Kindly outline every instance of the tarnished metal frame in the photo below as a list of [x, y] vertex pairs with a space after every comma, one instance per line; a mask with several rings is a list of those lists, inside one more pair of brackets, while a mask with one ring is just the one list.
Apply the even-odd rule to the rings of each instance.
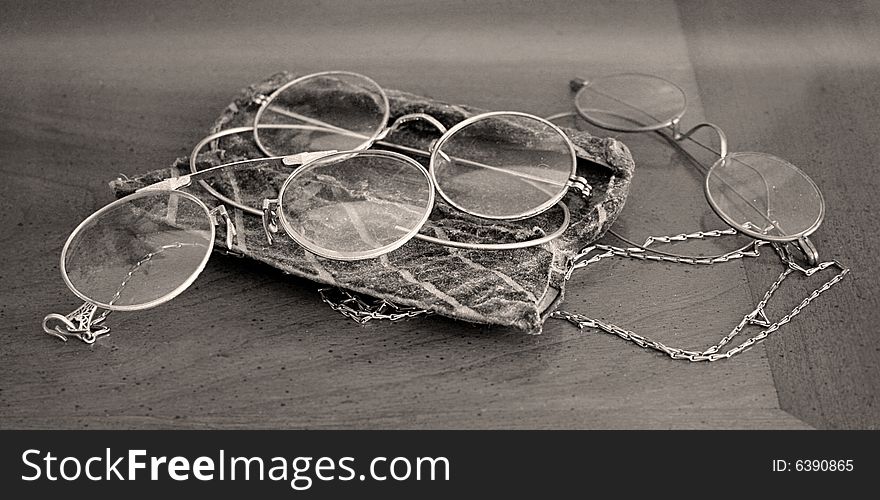
[[[111, 311], [134, 311], [147, 309], [158, 306], [175, 298], [193, 283], [204, 269], [211, 255], [216, 237], [216, 227], [219, 223], [218, 216], [222, 218], [226, 228], [226, 245], [231, 252], [237, 237], [237, 232], [224, 206], [220, 205], [210, 210], [198, 197], [179, 189], [190, 185], [193, 177], [198, 177], [228, 167], [256, 161], [257, 160], [245, 160], [207, 169], [199, 173], [165, 179], [144, 187], [129, 195], [114, 201], [102, 207], [81, 222], [71, 233], [62, 249], [60, 261], [60, 268], [63, 280], [72, 293], [85, 302], [67, 316], [51, 312], [43, 318], [42, 326], [45, 333], [65, 341], [69, 338], [77, 338], [87, 343], [92, 343], [100, 336], [109, 333], [110, 328], [102, 323]], [[158, 192], [163, 192], [183, 197], [192, 201], [203, 210], [209, 222], [210, 236], [203, 259], [189, 277], [175, 289], [162, 297], [140, 304], [123, 306], [97, 301], [87, 296], [74, 286], [66, 271], [66, 257], [72, 241], [86, 225], [111, 209], [139, 198], [152, 195]], [[61, 323], [52, 326], [51, 322]]]
[[[103, 309], [114, 311], [134, 311], [152, 308], [174, 298], [188, 288], [204, 268], [210, 256], [216, 232], [215, 227], [215, 221], [210, 209], [198, 198], [191, 194], [174, 189], [152, 189], [148, 190], [140, 190], [106, 205], [92, 214], [79, 224], [69, 236], [61, 252], [60, 269], [66, 285], [78, 298], [94, 304]], [[210, 240], [211, 245], [207, 249], [204, 257], [191, 276], [178, 287], [167, 295], [139, 305], [121, 305], [106, 304], [89, 297], [77, 289], [68, 276], [65, 262], [68, 250], [73, 240], [85, 226], [108, 211], [136, 199], [153, 195], [158, 192], [179, 195], [197, 204], [204, 212], [205, 217], [211, 222], [209, 225], [211, 229]]]
[[675, 125], [686, 112], [688, 105], [688, 101], [687, 96], [683, 89], [675, 83], [658, 76], [644, 73], [634, 72], [626, 72], [606, 76], [601, 78], [607, 78], [623, 76], [633, 76], [644, 77], [664, 82], [679, 91], [683, 99], [683, 105], [681, 110], [676, 114], [664, 121], [659, 121], [655, 124], [641, 127], [620, 128], [613, 125], [602, 122], [581, 112], [577, 99], [580, 93], [588, 89], [591, 83], [597, 80], [588, 80], [577, 78], [572, 79], [569, 84], [572, 91], [576, 93], [574, 97], [575, 106], [580, 116], [590, 123], [603, 129], [621, 132], [647, 132], [660, 130]]
[[[800, 169], [784, 159], [764, 153], [740, 152], [744, 154], [759, 154], [780, 160], [799, 174], [814, 188], [818, 196], [820, 207], [819, 215], [814, 223], [806, 229], [797, 233], [782, 237], [763, 234], [737, 222], [723, 212], [709, 193], [709, 179], [713, 170], [737, 152], [728, 154], [727, 138], [722, 129], [714, 124], [706, 122], [697, 124], [684, 133], [680, 131], [680, 120], [687, 109], [687, 97], [683, 89], [675, 83], [657, 76], [641, 73], [622, 73], [602, 78], [609, 78], [619, 76], [640, 76], [662, 81], [680, 92], [684, 103], [681, 110], [670, 118], [656, 121], [658, 123], [649, 126], [625, 128], [613, 126], [596, 119], [583, 110], [578, 103], [580, 93], [589, 90], [591, 83], [602, 79], [590, 81], [577, 78], [571, 80], [570, 87], [575, 93], [574, 102], [577, 115], [595, 126], [621, 132], [639, 132], [658, 131], [669, 128], [674, 141], [678, 142], [688, 139], [700, 146], [718, 155], [719, 159], [709, 168], [704, 180], [704, 193], [711, 208], [726, 223], [743, 233], [757, 239], [774, 242], [795, 242], [810, 265], [815, 266], [820, 261], [816, 247], [808, 238], [823, 222], [826, 208], [824, 198], [816, 183]], [[717, 151], [692, 138], [692, 134], [700, 128], [710, 128], [716, 132], [719, 138], [720, 146]], [[561, 113], [547, 118], [553, 120], [571, 113]]]
[[[760, 342], [789, 322], [814, 300], [849, 274], [849, 269], [835, 261], [819, 262], [818, 252], [807, 236], [816, 230], [824, 219], [825, 205], [821, 192], [815, 182], [799, 169], [783, 159], [764, 153], [740, 153], [745, 154], [757, 154], [777, 159], [793, 169], [809, 182], [819, 196], [820, 212], [816, 222], [804, 231], [784, 238], [768, 236], [756, 230], [753, 226], [736, 222], [722, 211], [710, 194], [708, 182], [714, 169], [737, 153], [728, 154], [726, 136], [718, 126], [710, 123], [699, 124], [685, 133], [679, 131], [679, 120], [684, 112], [683, 108], [680, 113], [669, 120], [651, 127], [616, 130], [628, 132], [649, 131], [671, 128], [671, 136], [660, 134], [675, 144], [689, 138], [696, 144], [717, 154], [720, 158], [705, 172], [704, 191], [710, 206], [731, 228], [723, 230], [706, 231], [670, 236], [650, 237], [641, 245], [634, 243], [610, 230], [611, 234], [631, 245], [629, 248], [598, 244], [587, 247], [573, 259], [573, 264], [564, 277], [570, 279], [574, 271], [613, 256], [644, 260], [693, 265], [710, 265], [748, 257], [758, 257], [760, 246], [772, 245], [785, 267], [752, 311], [746, 314], [740, 322], [714, 345], [701, 351], [671, 347], [608, 322], [561, 310], [552, 313], [551, 317], [566, 320], [581, 329], [593, 329], [617, 336], [643, 348], [656, 350], [676, 359], [684, 359], [692, 362], [713, 361], [728, 359], [749, 349]], [[809, 294], [786, 314], [774, 322], [769, 319], [765, 311], [766, 306], [786, 278], [795, 271], [807, 277], [829, 268], [836, 268], [838, 272]], [[749, 245], [721, 255], [692, 257], [649, 248], [655, 242], [668, 243], [738, 234], [738, 231], [754, 238]], [[719, 135], [720, 152], [691, 138], [692, 133], [702, 127], [712, 128]], [[762, 328], [760, 332], [722, 353], [722, 349], [750, 325]], [[560, 113], [547, 119], [555, 119], [570, 115], [580, 116], [594, 125], [604, 126], [583, 113], [575, 98], [576, 113]], [[794, 259], [786, 243], [795, 242], [809, 266], [805, 268]], [[571, 82], [572, 91], [580, 92], [587, 84], [584, 80], [576, 79]], [[763, 175], [755, 170], [764, 182], [769, 195], [769, 185]], [[700, 161], [681, 149], [699, 165]]]
[[[522, 242], [498, 244], [457, 242], [416, 233], [405, 237], [403, 243], [383, 252], [369, 252], [355, 260], [374, 257], [395, 249], [410, 239], [415, 238], [437, 244], [458, 248], [480, 250], [506, 250], [541, 245], [561, 235], [570, 223], [570, 211], [561, 201], [569, 189], [576, 189], [586, 198], [592, 190], [585, 178], [576, 175], [577, 159], [572, 143], [561, 129], [547, 120], [530, 114], [510, 111], [487, 112], [464, 120], [449, 130], [432, 116], [422, 113], [414, 113], [399, 117], [390, 127], [386, 126], [390, 110], [385, 92], [375, 81], [357, 73], [341, 71], [326, 71], [297, 78], [283, 85], [267, 96], [258, 96], [257, 101], [260, 105], [251, 127], [237, 127], [218, 131], [200, 140], [191, 152], [189, 160], [191, 173], [199, 172], [196, 166], [199, 153], [203, 147], [225, 136], [251, 132], [258, 147], [265, 154], [271, 153], [259, 139], [259, 129], [278, 129], [325, 128], [363, 138], [364, 142], [353, 151], [337, 153], [360, 153], [375, 144], [402, 150], [406, 152], [429, 157], [428, 177], [432, 190], [436, 189], [449, 204], [465, 213], [486, 219], [503, 220], [519, 220], [540, 214], [556, 204], [563, 210], [563, 224], [554, 231], [539, 238]], [[572, 164], [570, 176], [559, 193], [538, 207], [511, 217], [500, 217], [476, 213], [453, 202], [440, 188], [433, 174], [433, 168], [437, 155], [446, 156], [440, 150], [440, 146], [458, 131], [475, 122], [498, 116], [517, 116], [535, 120], [546, 125], [559, 134], [568, 148]], [[275, 98], [291, 86], [315, 77], [335, 75], [358, 77], [377, 87], [386, 105], [381, 127], [371, 136], [365, 136], [318, 120], [296, 116], [308, 124], [260, 124], [259, 120]], [[249, 214], [262, 217], [267, 238], [271, 244], [276, 227], [275, 222], [279, 220], [287, 233], [297, 242], [302, 239], [293, 235], [289, 225], [278, 210], [283, 191], [297, 172], [293, 172], [286, 180], [277, 198], [264, 200], [262, 208], [249, 207], [220, 193], [205, 181], [199, 181], [202, 187], [220, 201], [237, 208]], [[426, 120], [443, 134], [432, 146], [429, 152], [382, 141], [403, 124], [414, 120]], [[316, 250], [313, 245], [302, 245], [319, 256], [339, 259], [323, 249]], [[336, 152], [309, 153], [319, 156]], [[304, 160], [299, 165], [306, 166], [309, 160]]]
[[[428, 219], [433, 208], [435, 196], [431, 180], [424, 168], [416, 161], [405, 155], [391, 151], [375, 150], [367, 150], [352, 152], [335, 152], [316, 159], [291, 173], [279, 189], [278, 199], [265, 201], [274, 202], [274, 211], [285, 231], [295, 242], [318, 256], [338, 260], [360, 260], [374, 258], [395, 250], [414, 237]], [[420, 172], [424, 177], [428, 194], [428, 201], [423, 214], [417, 224], [397, 241], [379, 248], [363, 252], [357, 252], [353, 255], [345, 255], [314, 245], [296, 231], [288, 220], [283, 209], [283, 202], [284, 194], [291, 183], [314, 163], [332, 160], [338, 157], [344, 159], [354, 155], [382, 157], [395, 159], [408, 164]]]
[[383, 88], [376, 82], [368, 77], [357, 73], [345, 71], [338, 71], [334, 70], [315, 73], [296, 78], [286, 83], [278, 88], [268, 96], [263, 96], [261, 104], [254, 117], [253, 126], [253, 137], [256, 144], [263, 153], [268, 156], [272, 156], [275, 154], [268, 150], [260, 139], [259, 134], [260, 127], [259, 126], [260, 119], [273, 100], [287, 89], [293, 86], [309, 79], [326, 76], [339, 76], [359, 78], [374, 86], [378, 91], [383, 103], [383, 117], [372, 136], [365, 138], [365, 141], [353, 150], [360, 150], [369, 148], [373, 143], [385, 129], [390, 115], [390, 106], [388, 98]]
[[[576, 187], [585, 192], [586, 181], [576, 175], [577, 167], [577, 157], [572, 143], [565, 133], [557, 126], [548, 120], [526, 113], [511, 111], [494, 111], [480, 114], [461, 121], [451, 128], [440, 138], [432, 144], [430, 152], [429, 171], [433, 183], [441, 197], [449, 204], [465, 213], [486, 219], [503, 220], [518, 220], [528, 218], [542, 213], [560, 201], [567, 193], [569, 188]], [[534, 120], [549, 127], [561, 137], [566, 145], [569, 152], [571, 165], [568, 180], [558, 193], [539, 206], [516, 215], [503, 217], [483, 214], [464, 208], [451, 199], [442, 189], [436, 178], [435, 164], [438, 156], [443, 155], [441, 147], [461, 130], [479, 121], [496, 117], [518, 117]]]
[[[721, 158], [712, 165], [704, 180], [704, 191], [709, 204], [717, 215], [727, 223], [741, 232], [753, 238], [774, 242], [791, 242], [797, 240], [799, 244], [808, 236], [817, 230], [824, 220], [826, 207], [821, 191], [813, 180], [797, 167], [789, 162], [776, 156], [758, 152], [736, 152]], [[737, 222], [724, 213], [710, 194], [709, 182], [713, 170], [718, 167], [727, 159], [739, 154], [748, 154], [765, 156], [785, 162], [787, 166], [800, 174], [811, 186], [815, 191], [820, 201], [819, 205], [820, 211], [816, 221], [808, 228], [795, 234], [783, 237], [763, 234]], [[808, 246], [813, 244], [807, 241]]]

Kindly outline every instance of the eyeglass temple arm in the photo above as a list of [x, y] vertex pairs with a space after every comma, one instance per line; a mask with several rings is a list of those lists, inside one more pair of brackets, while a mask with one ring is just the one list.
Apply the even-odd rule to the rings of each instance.
[[[305, 128], [321, 131], [331, 131], [341, 134], [364, 139], [370, 138], [360, 134], [294, 113], [269, 107], [275, 112], [313, 124], [314, 128], [298, 124], [261, 124], [256, 128], [279, 130], [283, 129], [294, 130], [301, 130]], [[196, 166], [198, 154], [207, 144], [227, 136], [255, 131], [253, 127], [235, 127], [216, 132], [205, 137], [196, 144], [189, 157], [190, 172], [195, 173], [199, 172]], [[245, 205], [222, 194], [205, 181], [200, 180], [199, 184], [212, 196], [224, 203], [232, 206], [254, 216], [263, 216], [262, 210]], [[419, 113], [400, 117], [391, 127], [384, 130], [380, 135], [380, 139], [385, 137], [395, 130], [404, 123], [418, 119], [426, 120], [443, 132], [447, 129], [439, 122], [428, 115]], [[378, 140], [377, 143], [387, 147], [391, 147], [422, 156], [429, 156], [430, 152]], [[297, 164], [305, 164], [310, 158], [305, 157]], [[285, 164], [292, 165], [296, 163], [286, 160]]]
[[[371, 141], [366, 147], [378, 142], [384, 146], [399, 148], [409, 152], [414, 152], [418, 154], [428, 154], [427, 152], [391, 143], [380, 142], [404, 124], [412, 121], [423, 120], [428, 122], [442, 133], [446, 132], [447, 128], [432, 116], [424, 113], [414, 113], [401, 116], [389, 127], [384, 128], [375, 138], [356, 132], [316, 119], [274, 106], [269, 106], [267, 109], [279, 114], [319, 127], [315, 130], [331, 131], [339, 134]], [[284, 128], [284, 125], [277, 125], [259, 124], [257, 128]], [[301, 128], [301, 125], [287, 124], [291, 128]]]
[[562, 209], [564, 219], [560, 227], [551, 233], [535, 239], [525, 241], [510, 243], [474, 243], [460, 242], [429, 236], [418, 232], [414, 237], [421, 240], [445, 246], [455, 248], [475, 250], [508, 250], [532, 247], [548, 243], [563, 234], [570, 224], [570, 212], [567, 205], [561, 201], [556, 204]]
[[572, 92], [576, 92], [589, 83], [589, 81], [581, 78], [576, 77], [571, 79], [569, 83], [569, 87]]
[[[190, 171], [195, 174], [234, 165], [235, 163], [224, 164], [200, 171], [196, 166], [198, 154], [205, 145], [218, 139], [226, 136], [254, 131], [254, 127], [234, 127], [211, 134], [199, 141], [192, 151], [189, 160]], [[224, 203], [232, 206], [252, 215], [262, 216], [262, 210], [250, 207], [228, 197], [217, 191], [204, 180], [199, 180], [199, 185], [212, 196]], [[319, 157], [336, 151], [324, 151], [313, 153], [303, 153], [281, 157], [271, 157], [265, 159], [281, 159], [287, 165], [301, 165]], [[277, 129], [303, 129], [302, 125], [285, 125], [262, 125], [258, 128]]]
[[[413, 113], [398, 117], [391, 126], [384, 129], [376, 138], [374, 142], [382, 145], [425, 156], [431, 156], [432, 150], [424, 151], [396, 144], [382, 141], [397, 130], [404, 124], [421, 120], [426, 121], [432, 125], [442, 134], [447, 133], [447, 128], [435, 118], [425, 113]], [[271, 106], [269, 109], [283, 115], [300, 120], [331, 131], [365, 139], [369, 139], [368, 137], [327, 123], [292, 112]], [[556, 182], [503, 168], [495, 167], [481, 163], [463, 159], [456, 158], [456, 161], [472, 166], [484, 168], [505, 173], [509, 175], [523, 179], [547, 183], [553, 185], [565, 185]], [[276, 125], [259, 125], [259, 128], [269, 128], [276, 127]], [[438, 153], [448, 161], [452, 161], [444, 152]], [[199, 149], [207, 143], [204, 139], [197, 147]], [[284, 128], [299, 128], [302, 126], [288, 125]], [[194, 164], [196, 150], [191, 158], [191, 165]]]
[[[415, 233], [414, 238], [432, 243], [454, 248], [477, 250], [508, 250], [526, 248], [540, 245], [550, 242], [563, 234], [570, 224], [570, 212], [565, 203], [560, 201], [556, 204], [563, 210], [563, 221], [559, 228], [551, 233], [535, 239], [520, 242], [492, 244], [459, 242], [430, 236], [420, 233]], [[269, 244], [273, 245], [274, 241], [273, 235], [279, 231], [277, 211], [278, 199], [266, 199], [263, 203], [263, 214], [262, 223]], [[408, 229], [397, 227], [403, 232], [408, 232]]]
[[[109, 333], [110, 328], [101, 324], [109, 314], [110, 310], [105, 310], [95, 318], [98, 307], [90, 302], [84, 302], [80, 307], [65, 316], [57, 313], [52, 313], [45, 316], [42, 322], [42, 327], [45, 333], [66, 342], [70, 338], [77, 338], [88, 344], [93, 344], [98, 337]], [[54, 327], [50, 326], [52, 322], [59, 322]]]
[[[681, 141], [690, 138], [694, 142], [703, 147], [710, 150], [722, 158], [727, 157], [727, 139], [725, 134], [721, 128], [714, 124], [706, 122], [694, 126], [684, 134], [680, 132], [678, 119], [672, 122], [673, 138], [677, 141]], [[718, 134], [720, 143], [720, 151], [715, 151], [691, 138], [692, 134], [699, 129], [705, 127], [712, 128]], [[579, 78], [572, 78], [569, 83], [570, 90], [574, 93], [578, 91], [589, 83], [587, 80]]]
[[[376, 141], [380, 145], [427, 157], [431, 155], [431, 151], [426, 151], [380, 140], [386, 137], [405, 123], [421, 120], [428, 121], [442, 133], [446, 132], [446, 127], [436, 119], [424, 113], [414, 113], [399, 117], [392, 125], [381, 132]], [[196, 165], [198, 155], [202, 148], [209, 143], [223, 137], [253, 131], [253, 127], [236, 127], [219, 131], [204, 138], [195, 146], [190, 155], [190, 170], [194, 173], [199, 172]], [[528, 181], [534, 181], [561, 187], [566, 184], [503, 168], [495, 167], [478, 162], [457, 158], [456, 162], [499, 172]], [[218, 192], [205, 181], [199, 181], [201, 186], [210, 194], [219, 200], [252, 215], [259, 216], [264, 215], [262, 210], [250, 207], [233, 200]], [[350, 136], [368, 139], [368, 137], [303, 116], [301, 119], [306, 119], [315, 126], [314, 130], [340, 132]], [[316, 153], [305, 153], [284, 157], [286, 165], [304, 164], [312, 159], [330, 152], [318, 152]], [[276, 125], [260, 124], [258, 129], [297, 129], [310, 128], [303, 125], [293, 124], [280, 124]], [[283, 114], [300, 119], [298, 114], [285, 111]], [[441, 156], [448, 161], [452, 161], [445, 153], [439, 152]], [[584, 193], [589, 194], [589, 186], [584, 183]], [[591, 160], [602, 165], [607, 166], [597, 160]], [[299, 157], [299, 161], [287, 160]]]
[[[366, 147], [376, 144], [409, 153], [425, 157], [430, 157], [430, 152], [386, 141], [384, 139], [399, 128], [402, 124], [419, 119], [429, 122], [442, 133], [446, 132], [446, 127], [436, 119], [424, 113], [415, 113], [399, 117], [391, 126], [382, 130], [377, 138], [371, 140]], [[315, 130], [333, 131], [340, 134], [367, 140], [372, 138], [316, 119], [315, 119], [270, 105], [268, 109], [279, 114], [311, 124], [319, 128]], [[257, 128], [302, 128], [302, 125], [271, 125], [259, 124]]]

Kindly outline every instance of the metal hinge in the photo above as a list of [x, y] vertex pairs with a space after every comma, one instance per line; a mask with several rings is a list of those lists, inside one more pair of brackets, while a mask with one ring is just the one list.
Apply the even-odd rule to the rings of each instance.
[[584, 198], [588, 198], [592, 192], [592, 188], [584, 177], [578, 176], [574, 176], [569, 179], [568, 184], [569, 188], [579, 191]]
[[262, 217], [263, 226], [267, 240], [270, 245], [274, 242], [273, 234], [278, 233], [278, 216], [276, 211], [279, 205], [279, 199], [264, 199], [262, 207], [263, 212]]

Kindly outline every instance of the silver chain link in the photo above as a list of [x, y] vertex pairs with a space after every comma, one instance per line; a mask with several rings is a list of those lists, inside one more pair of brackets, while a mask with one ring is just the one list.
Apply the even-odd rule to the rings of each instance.
[[[814, 300], [844, 278], [849, 270], [836, 261], [828, 261], [811, 268], [802, 267], [776, 248], [786, 268], [766, 291], [761, 301], [725, 336], [716, 344], [703, 351], [698, 351], [672, 347], [622, 328], [611, 323], [561, 310], [553, 312], [550, 317], [569, 321], [580, 329], [593, 328], [619, 337], [643, 348], [656, 350], [676, 359], [685, 359], [693, 362], [726, 359], [749, 349], [762, 341], [788, 323]], [[760, 257], [759, 248], [770, 243], [756, 240], [737, 250], [714, 256], [686, 256], [658, 253], [648, 247], [656, 243], [667, 244], [684, 241], [738, 235], [737, 230], [732, 229], [705, 231], [667, 236], [650, 236], [641, 247], [620, 247], [598, 244], [587, 247], [573, 259], [575, 263], [565, 275], [566, 282], [577, 269], [584, 268], [605, 258], [615, 256], [648, 261], [658, 261], [692, 265], [710, 265], [748, 257]], [[431, 314], [429, 311], [415, 307], [398, 305], [385, 299], [378, 299], [355, 293], [337, 287], [319, 288], [322, 301], [341, 314], [361, 324], [377, 319], [395, 321]], [[796, 306], [776, 322], [771, 323], [763, 310], [787, 277], [796, 271], [807, 277], [830, 267], [838, 268], [840, 272], [809, 294]], [[749, 325], [765, 327], [759, 333], [725, 352], [719, 352]], [[590, 255], [597, 250], [602, 253]]]
[[[395, 321], [431, 314], [430, 311], [411, 306], [401, 306], [385, 299], [376, 299], [362, 294], [358, 294], [336, 287], [319, 288], [322, 301], [341, 314], [361, 324], [376, 319]], [[746, 247], [719, 256], [695, 258], [689, 257], [645, 254], [645, 250], [636, 248], [632, 249], [621, 249], [604, 245], [596, 245], [595, 248], [609, 251], [613, 254], [645, 260], [654, 260], [693, 264], [702, 264], [726, 261], [744, 257], [758, 257], [758, 247], [767, 243], [762, 241], [755, 240]], [[644, 245], [646, 247], [654, 243], [671, 243], [696, 238], [701, 239], [720, 236], [738, 234], [734, 229], [726, 229], [671, 236], [658, 236], [649, 238]], [[589, 261], [580, 262], [570, 269], [566, 275], [567, 281], [575, 270], [602, 258], [603, 254]]]
[[379, 299], [355, 293], [336, 287], [327, 287], [318, 290], [322, 300], [334, 310], [347, 317], [361, 324], [376, 319], [395, 321], [430, 314], [430, 311], [416, 307], [399, 305], [384, 299]]
[[[123, 279], [112, 298], [107, 305], [113, 305], [120, 297], [123, 290], [141, 266], [152, 260], [156, 256], [170, 249], [179, 249], [185, 247], [198, 247], [205, 248], [206, 245], [198, 243], [193, 243], [175, 242], [175, 243], [163, 245], [153, 251], [148, 253], [140, 260], [133, 265]], [[102, 318], [111, 312], [108, 310], [103, 313]]]
[[[576, 270], [587, 266], [607, 257], [617, 256], [649, 261], [657, 261], [695, 265], [706, 265], [725, 262], [746, 257], [760, 257], [759, 248], [770, 243], [764, 241], [754, 240], [742, 248], [716, 256], [689, 256], [675, 255], [647, 248], [656, 243], [671, 243], [699, 239], [712, 238], [738, 234], [737, 230], [732, 229], [704, 231], [691, 233], [685, 233], [672, 236], [650, 236], [641, 247], [618, 247], [600, 244], [596, 244], [586, 248], [574, 258], [575, 264], [566, 272], [565, 279], [569, 280]], [[589, 259], [581, 260], [596, 249], [605, 252], [594, 256]], [[624, 238], [612, 232], [618, 238], [628, 241]]]
[[[66, 316], [52, 313], [46, 316], [43, 321], [44, 332], [65, 341], [70, 337], [78, 338], [87, 343], [92, 344], [99, 336], [108, 334], [110, 329], [102, 324], [110, 313], [111, 309], [103, 309], [99, 316], [94, 315], [99, 309], [96, 304], [86, 301], [78, 308]], [[120, 298], [123, 291], [138, 270], [156, 256], [170, 249], [177, 249], [185, 247], [197, 247], [206, 248], [205, 244], [176, 242], [158, 247], [133, 264], [107, 304], [111, 306]], [[53, 327], [48, 326], [51, 320], [62, 323]]]
[[[686, 359], [693, 362], [726, 359], [745, 351], [762, 341], [788, 323], [816, 298], [844, 278], [849, 270], [836, 261], [823, 262], [812, 268], [804, 268], [789, 258], [785, 252], [774, 246], [786, 267], [765, 293], [761, 301], [725, 336], [716, 344], [703, 351], [697, 351], [671, 347], [610, 323], [561, 310], [553, 312], [550, 317], [569, 321], [581, 329], [593, 328], [634, 343], [640, 347], [659, 351], [675, 359]], [[726, 230], [701, 232], [665, 237], [649, 237], [641, 247], [624, 248], [597, 244], [586, 248], [575, 257], [575, 264], [566, 275], [566, 280], [570, 279], [573, 272], [608, 257], [618, 256], [643, 260], [662, 261], [696, 265], [709, 265], [745, 257], [759, 257], [758, 247], [769, 243], [755, 240], [750, 251], [739, 250], [714, 257], [690, 257], [647, 254], [648, 246], [655, 242], [667, 243], [737, 234], [734, 229]], [[786, 278], [794, 272], [798, 272], [807, 277], [830, 267], [836, 267], [840, 272], [809, 294], [796, 306], [778, 321], [771, 323], [765, 314], [765, 307]], [[765, 327], [757, 334], [722, 354], [720, 350], [749, 325]], [[596, 249], [603, 252], [587, 258]]]

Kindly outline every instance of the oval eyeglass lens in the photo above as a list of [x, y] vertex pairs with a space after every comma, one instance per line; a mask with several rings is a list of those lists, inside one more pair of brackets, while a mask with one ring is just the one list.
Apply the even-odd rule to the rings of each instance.
[[266, 105], [262, 107], [255, 120], [255, 137], [262, 150], [269, 156], [291, 155], [296, 153], [334, 150], [343, 151], [359, 149], [370, 144], [386, 125], [388, 114], [388, 102], [383, 90], [373, 81], [365, 76], [339, 72], [332, 72], [312, 75], [295, 80], [272, 95]]
[[587, 83], [577, 93], [575, 99], [576, 108], [581, 116], [590, 123], [607, 129], [626, 132], [654, 130], [668, 126], [676, 119], [681, 117], [686, 107], [686, 98], [684, 92], [676, 85], [664, 79], [650, 75], [636, 74], [618, 74], [599, 78]]
[[387, 152], [369, 150], [364, 152], [332, 155], [306, 165], [293, 173], [283, 187], [280, 199], [282, 224], [289, 235], [308, 250], [320, 256], [343, 260], [356, 260], [376, 257], [399, 247], [415, 235], [427, 219], [433, 204], [433, 192], [429, 177], [423, 168], [412, 160]]
[[500, 114], [477, 120], [456, 131], [436, 147], [431, 167], [438, 191], [450, 204], [470, 214], [493, 219], [517, 219], [537, 214], [555, 204], [565, 193], [569, 179], [574, 173], [576, 159], [567, 137], [546, 121], [535, 117], [512, 114]]
[[204, 267], [212, 248], [213, 229], [210, 216], [206, 208], [187, 195], [170, 191], [144, 191], [110, 204], [87, 220], [69, 239], [62, 259], [63, 269], [69, 286], [82, 298], [109, 309], [146, 307], [172, 298], [186, 288]]
[[795, 166], [777, 157], [761, 153], [740, 152], [730, 154], [716, 162], [707, 174], [706, 185], [706, 196], [719, 216], [738, 230], [757, 238], [781, 241], [793, 240], [809, 234], [819, 226], [824, 216], [824, 202], [821, 194], [814, 182]]

